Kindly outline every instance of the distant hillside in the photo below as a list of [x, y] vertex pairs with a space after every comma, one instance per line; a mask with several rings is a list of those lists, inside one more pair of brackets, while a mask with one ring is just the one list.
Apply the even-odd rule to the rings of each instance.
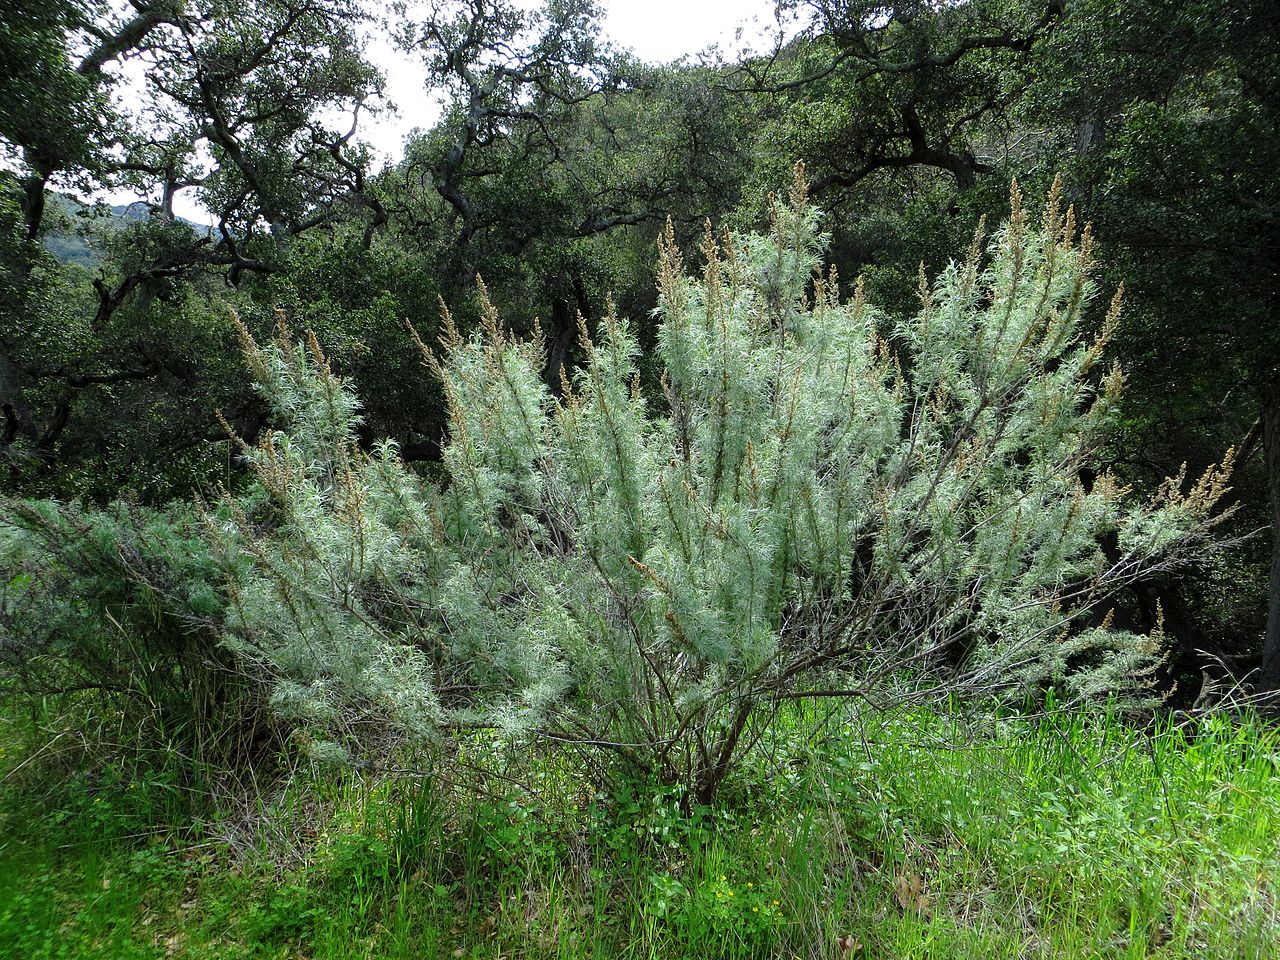
[[[151, 214], [149, 206], [141, 201], [118, 205], [89, 204], [69, 195], [57, 194], [50, 196], [46, 215], [48, 226], [44, 239], [45, 247], [62, 263], [79, 265], [89, 270], [95, 270], [102, 259], [101, 238], [130, 221], [146, 221]], [[208, 230], [208, 226], [178, 217], [179, 221], [187, 224], [201, 234]]]

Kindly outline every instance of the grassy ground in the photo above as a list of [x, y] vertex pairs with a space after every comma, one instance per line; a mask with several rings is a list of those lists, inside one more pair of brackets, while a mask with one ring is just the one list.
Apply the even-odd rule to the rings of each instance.
[[815, 739], [818, 718], [795, 713], [727, 791], [718, 809], [683, 817], [672, 794], [647, 789], [605, 797], [576, 780], [559, 757], [512, 760], [496, 747], [471, 746], [471, 760], [483, 769], [519, 774], [520, 786], [490, 775], [482, 794], [434, 778], [317, 776], [208, 809], [155, 768], [132, 778], [55, 761], [56, 749], [32, 758], [28, 726], [10, 720], [0, 758], [0, 957], [383, 958], [668, 958], [771, 957], [896, 958], [1280, 958], [1280, 740], [1259, 721], [1221, 718], [1135, 730], [1105, 715], [958, 719], [925, 712], [898, 711], [830, 725]]

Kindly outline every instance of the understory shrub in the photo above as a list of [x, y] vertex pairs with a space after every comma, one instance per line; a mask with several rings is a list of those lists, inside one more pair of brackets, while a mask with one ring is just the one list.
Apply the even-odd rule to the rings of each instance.
[[108, 747], [191, 778], [200, 764], [222, 769], [260, 755], [274, 737], [261, 693], [224, 645], [224, 598], [221, 569], [204, 538], [202, 513], [192, 507], [176, 506], [162, 512], [120, 502], [105, 510], [52, 502], [2, 500], [0, 510], [0, 697], [29, 704], [45, 715], [62, 708], [77, 718], [78, 736], [85, 748]]
[[889, 318], [821, 266], [825, 241], [800, 168], [788, 202], [775, 202], [767, 235], [706, 234], [699, 276], [688, 275], [670, 230], [660, 241], [659, 337], [663, 397], [640, 394], [637, 343], [626, 320], [609, 312], [594, 329], [580, 323], [585, 363], [553, 393], [542, 380], [543, 343], [512, 338], [481, 288], [482, 330], [463, 338], [445, 311], [440, 355], [421, 343], [426, 365], [445, 387], [449, 428], [440, 486], [424, 483], [406, 469], [389, 441], [366, 453], [356, 445], [359, 405], [311, 336], [260, 345], [239, 327], [248, 363], [279, 427], [242, 449], [258, 481], [252, 493], [201, 506], [205, 542], [219, 571], [219, 639], [315, 757], [342, 760], [378, 745], [492, 727], [517, 740], [573, 744], [587, 761], [681, 788], [688, 801], [706, 802], [787, 699], [818, 696], [861, 697], [875, 702], [960, 694], [1017, 695], [1052, 684], [1072, 697], [1146, 699], [1163, 640], [1114, 628], [1107, 599], [1122, 587], [1203, 547], [1230, 470], [1230, 456], [1194, 484], [1177, 477], [1144, 502], [1092, 463], [1125, 379], [1101, 358], [1120, 316], [1118, 294], [1091, 337], [1084, 318], [1095, 299], [1090, 239], [1052, 194], [1039, 227], [1030, 227], [1015, 186], [1011, 219], [988, 240], [980, 226], [967, 257], [921, 285], [916, 316]]

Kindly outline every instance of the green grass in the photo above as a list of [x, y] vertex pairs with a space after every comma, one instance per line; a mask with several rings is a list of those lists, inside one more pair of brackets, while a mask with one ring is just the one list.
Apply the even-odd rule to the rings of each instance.
[[[305, 776], [240, 806], [227, 801], [199, 815], [163, 773], [126, 778], [42, 758], [28, 763], [0, 785], [0, 957], [383, 958], [733, 958], [737, 957], [966, 958], [1265, 958], [1280, 955], [1280, 741], [1258, 719], [1225, 717], [1132, 729], [1108, 714], [965, 718], [901, 710], [843, 720], [793, 711], [729, 786], [719, 807], [684, 817], [671, 791], [637, 789], [605, 797], [578, 779], [564, 756], [520, 757], [477, 743], [468, 757], [493, 775], [462, 785], [439, 778]], [[0, 765], [13, 771], [31, 750], [11, 723]]]

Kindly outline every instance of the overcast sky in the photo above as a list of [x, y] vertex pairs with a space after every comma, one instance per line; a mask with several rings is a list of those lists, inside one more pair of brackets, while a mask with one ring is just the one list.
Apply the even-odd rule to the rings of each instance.
[[[766, 49], [777, 31], [773, 0], [600, 0], [605, 12], [603, 30], [616, 46], [630, 48], [645, 61], [666, 62], [696, 54], [716, 44], [728, 55], [745, 48]], [[420, 60], [400, 51], [384, 36], [372, 35], [367, 56], [387, 75], [389, 99], [397, 106], [395, 112], [362, 119], [360, 136], [374, 145], [381, 165], [399, 159], [406, 135], [416, 127], [428, 128], [439, 118], [439, 105], [426, 89], [426, 74]], [[177, 197], [175, 212], [189, 219], [208, 223], [208, 215], [196, 205], [188, 190]], [[103, 196], [111, 203], [126, 203], [139, 199], [134, 195], [112, 191]], [[141, 76], [130, 78], [139, 91], [137, 107], [143, 107]], [[540, 6], [539, 0], [527, 0], [528, 6]]]

